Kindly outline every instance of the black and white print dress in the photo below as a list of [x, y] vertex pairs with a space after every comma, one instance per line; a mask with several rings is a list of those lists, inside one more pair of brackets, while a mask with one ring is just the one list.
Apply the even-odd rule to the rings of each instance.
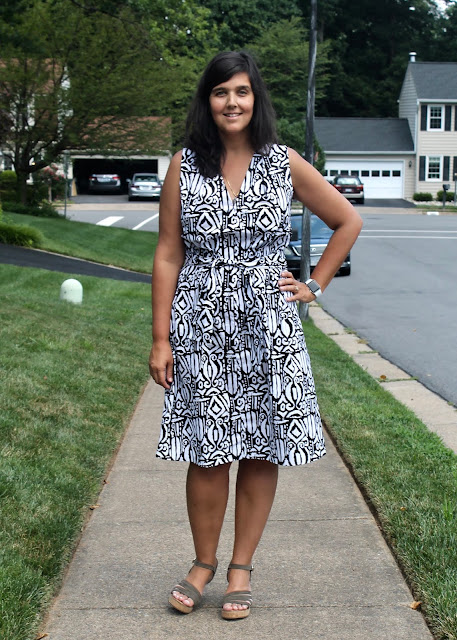
[[203, 467], [210, 467], [245, 458], [263, 460], [286, 466], [300, 465], [320, 458], [326, 453], [311, 367], [296, 304], [287, 302], [287, 295], [278, 289], [278, 280], [286, 265], [284, 254], [290, 235], [290, 206], [293, 192], [287, 147], [274, 145], [268, 155], [254, 154], [237, 198], [232, 202], [222, 177], [204, 178], [195, 165], [193, 151], [183, 149], [180, 179], [182, 232], [186, 253], [184, 264], [180, 272], [171, 311], [170, 340], [174, 358], [174, 374], [171, 388], [166, 390], [162, 424], [157, 456], [164, 459], [192, 462]]

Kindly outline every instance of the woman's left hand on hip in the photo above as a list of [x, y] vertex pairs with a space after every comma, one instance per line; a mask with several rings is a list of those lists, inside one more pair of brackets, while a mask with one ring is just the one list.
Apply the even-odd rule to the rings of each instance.
[[281, 292], [290, 292], [293, 294], [286, 298], [287, 302], [302, 302], [309, 303], [315, 300], [316, 296], [310, 290], [307, 285], [295, 279], [290, 271], [285, 270], [281, 273], [281, 277], [278, 283], [279, 288]]

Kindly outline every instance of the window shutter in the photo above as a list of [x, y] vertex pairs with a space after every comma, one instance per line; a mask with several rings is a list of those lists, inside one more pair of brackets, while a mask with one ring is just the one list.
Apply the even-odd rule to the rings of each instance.
[[454, 121], [454, 128], [456, 132], [457, 130], [457, 106], [455, 106]]
[[444, 156], [443, 161], [443, 181], [448, 181], [449, 179], [450, 165], [450, 157], [448, 156]]
[[422, 105], [421, 108], [421, 130], [424, 131], [427, 129], [427, 105]]
[[450, 132], [451, 128], [451, 113], [452, 109], [451, 105], [446, 105], [445, 108], [445, 130]]
[[420, 156], [419, 171], [419, 181], [425, 181], [425, 168], [426, 160], [425, 156]]
[[454, 165], [453, 172], [453, 177], [452, 175], [453, 180], [457, 180], [457, 156], [454, 156], [454, 160], [453, 165]]

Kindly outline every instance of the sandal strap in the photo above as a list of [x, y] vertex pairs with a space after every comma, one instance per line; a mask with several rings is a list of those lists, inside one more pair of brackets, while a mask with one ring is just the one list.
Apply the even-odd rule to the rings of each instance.
[[199, 604], [202, 597], [202, 595], [197, 589], [197, 588], [185, 579], [184, 579], [172, 589], [172, 594], [175, 590], [192, 599], [195, 605]]
[[253, 599], [252, 596], [252, 592], [248, 590], [249, 591], [235, 591], [228, 593], [224, 595], [222, 604], [234, 604], [247, 605], [249, 608], [252, 604]]
[[252, 565], [244, 565], [232, 563], [230, 563], [228, 567], [228, 570], [233, 569], [245, 570], [251, 572], [254, 570], [254, 566]]
[[193, 559], [193, 565], [210, 570], [213, 574], [213, 578], [216, 572], [217, 568], [217, 563], [215, 566], [201, 562], [197, 559]]
[[243, 565], [232, 563], [230, 563], [227, 570], [227, 582], [229, 579], [229, 573], [230, 569], [236, 569], [248, 571], [251, 573], [254, 569], [254, 565]]

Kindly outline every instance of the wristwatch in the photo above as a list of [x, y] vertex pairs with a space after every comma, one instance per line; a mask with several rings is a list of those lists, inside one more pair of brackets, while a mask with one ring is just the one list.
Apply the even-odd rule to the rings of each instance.
[[312, 293], [314, 294], [316, 298], [322, 295], [322, 291], [319, 284], [313, 279], [308, 279], [305, 283]]

